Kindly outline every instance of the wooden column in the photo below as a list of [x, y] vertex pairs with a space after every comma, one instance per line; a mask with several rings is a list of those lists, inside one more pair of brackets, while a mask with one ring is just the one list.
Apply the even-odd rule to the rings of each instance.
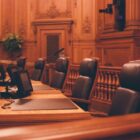
[[138, 0], [127, 0], [126, 5], [126, 28], [129, 29], [138, 29], [140, 25], [140, 10], [139, 12], [140, 8], [139, 10], [140, 1]]
[[[125, 3], [126, 3], [125, 8], [125, 15], [126, 23], [125, 27], [123, 31], [119, 31], [114, 28], [115, 19], [114, 15], [115, 17], [114, 5], [113, 8], [113, 12], [112, 14], [102, 13], [97, 12], [97, 22], [100, 24], [97, 24], [97, 29], [96, 48], [96, 56], [100, 58], [102, 60], [100, 61], [102, 65], [115, 66], [121, 66], [125, 63], [131, 60], [138, 59], [140, 59], [140, 33], [140, 14], [139, 9], [140, 1], [138, 0], [126, 0]], [[101, 9], [101, 6], [105, 8], [108, 6], [106, 5], [112, 2], [108, 0], [105, 0], [105, 2], [100, 1], [96, 1], [99, 6], [97, 7]], [[100, 19], [103, 19], [103, 21], [102, 23]], [[104, 16], [104, 20], [102, 17]], [[98, 11], [100, 10], [98, 9], [97, 9]]]

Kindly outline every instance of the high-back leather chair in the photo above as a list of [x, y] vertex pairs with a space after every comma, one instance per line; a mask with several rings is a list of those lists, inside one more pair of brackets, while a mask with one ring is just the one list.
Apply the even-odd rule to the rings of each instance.
[[55, 66], [54, 73], [53, 71], [52, 77], [50, 82], [50, 86], [58, 89], [62, 89], [64, 81], [65, 80], [68, 68], [69, 61], [68, 58], [64, 57], [59, 57], [56, 61]]
[[42, 76], [43, 70], [45, 66], [45, 59], [41, 58], [40, 58], [35, 62], [34, 67], [34, 69], [31, 76], [31, 79], [36, 81], [40, 81]]
[[89, 100], [92, 87], [94, 86], [96, 78], [98, 65], [98, 60], [94, 58], [86, 58], [81, 62], [79, 72], [79, 76], [76, 80], [75, 84], [73, 86], [72, 91], [72, 95], [71, 99], [74, 101], [80, 106], [84, 109], [87, 110]]
[[19, 57], [19, 59], [17, 59], [17, 66], [19, 70], [24, 70], [26, 62], [26, 57]]
[[109, 116], [120, 115], [132, 113], [139, 112], [140, 100], [140, 63], [127, 63], [123, 65], [120, 75], [120, 87], [117, 89], [116, 94], [113, 98], [112, 101], [111, 109], [109, 113]]

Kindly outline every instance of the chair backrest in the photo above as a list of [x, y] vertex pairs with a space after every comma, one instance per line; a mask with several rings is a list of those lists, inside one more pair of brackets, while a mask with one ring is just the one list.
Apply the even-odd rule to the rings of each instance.
[[76, 98], [85, 99], [87, 100], [89, 98], [91, 89], [96, 77], [98, 64], [98, 60], [93, 58], [87, 58], [83, 59], [83, 60], [80, 65], [79, 74], [79, 76], [76, 81], [72, 89], [72, 97]]
[[50, 83], [50, 87], [51, 86], [58, 89], [62, 89], [64, 81], [65, 80], [68, 68], [69, 62], [68, 58], [64, 57], [59, 57], [56, 61], [55, 65], [55, 69], [52, 75], [52, 76]]
[[31, 77], [32, 80], [40, 81], [42, 76], [43, 70], [45, 66], [45, 59], [41, 58], [40, 58], [35, 62], [34, 67], [34, 69], [32, 74]]
[[11, 85], [15, 85], [16, 84], [15, 73], [15, 72], [20, 71], [16, 65], [12, 64], [8, 64], [7, 68], [7, 72], [9, 76], [11, 81]]
[[120, 75], [120, 83], [121, 87], [127, 88], [130, 89], [137, 91], [140, 91], [140, 84], [137, 83], [140, 83], [140, 63], [127, 63], [123, 65]]
[[20, 70], [24, 70], [26, 62], [26, 57], [19, 57], [21, 58], [17, 59], [17, 66]]
[[120, 75], [120, 86], [116, 91], [116, 96], [115, 94], [112, 100], [112, 102], [111, 109], [109, 113], [110, 116], [116, 115], [120, 115], [132, 113], [139, 112], [139, 110], [138, 106], [140, 106], [140, 63], [127, 63], [123, 65]]

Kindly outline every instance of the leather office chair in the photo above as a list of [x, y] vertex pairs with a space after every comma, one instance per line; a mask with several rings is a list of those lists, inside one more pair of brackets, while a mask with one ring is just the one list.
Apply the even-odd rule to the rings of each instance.
[[65, 80], [68, 68], [69, 61], [68, 58], [64, 57], [59, 57], [56, 61], [55, 66], [54, 73], [53, 71], [52, 77], [50, 82], [50, 86], [58, 89], [62, 89], [64, 81]]
[[24, 70], [26, 62], [26, 57], [19, 57], [19, 59], [17, 59], [17, 66], [19, 70]]
[[41, 58], [40, 58], [35, 62], [34, 67], [34, 69], [31, 76], [31, 79], [36, 81], [40, 81], [42, 76], [43, 71], [45, 66], [45, 59]]
[[112, 116], [128, 114], [133, 113], [140, 112], [140, 78], [140, 63], [131, 63], [131, 62], [123, 65], [120, 75], [119, 79], [120, 81], [120, 87], [116, 90], [116, 94], [113, 96], [111, 108], [108, 114], [109, 115], [105, 114], [94, 112], [91, 113], [95, 116]]
[[90, 98], [90, 93], [93, 86], [94, 88], [97, 72], [98, 65], [98, 61], [99, 60], [90, 58], [86, 58], [81, 62], [79, 72], [79, 77], [77, 78], [75, 83], [72, 89], [72, 95], [71, 99], [81, 107], [86, 110], [88, 109], [89, 100]]
[[110, 111], [109, 115], [116, 115], [132, 113], [139, 112], [140, 110], [138, 107], [139, 105], [140, 107], [140, 84], [139, 86], [140, 80], [140, 63], [138, 62], [134, 63], [127, 63], [123, 65], [120, 75], [120, 82], [121, 88], [118, 88], [117, 92], [116, 90], [116, 96], [114, 96], [112, 103], [111, 111]]
[[1, 68], [0, 72], [2, 76], [3, 80], [2, 78], [2, 82], [0, 79], [0, 86], [1, 86], [5, 87], [5, 91], [0, 92], [0, 98], [10, 98], [9, 93], [9, 87], [15, 86], [17, 81], [16, 82], [15, 76], [15, 72], [17, 72], [18, 71], [17, 66], [13, 65], [14, 64], [9, 64], [7, 68], [7, 71], [9, 75], [10, 79], [9, 80], [5, 80], [6, 78], [6, 72], [1, 64], [0, 70]]

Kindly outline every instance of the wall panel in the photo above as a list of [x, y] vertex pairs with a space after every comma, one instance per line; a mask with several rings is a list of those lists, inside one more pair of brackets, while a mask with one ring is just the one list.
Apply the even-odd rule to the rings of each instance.
[[[96, 54], [101, 60], [101, 64], [104, 65], [121, 66], [125, 63], [131, 60], [138, 59], [140, 59], [140, 56], [138, 51], [139, 49], [140, 44], [138, 40], [140, 39], [140, 32], [139, 28], [140, 24], [140, 13], [138, 9], [138, 6], [140, 2], [139, 0], [126, 0], [125, 9], [125, 14], [126, 24], [124, 30], [120, 31], [115, 29], [114, 27], [115, 23], [115, 11], [115, 5], [112, 5], [113, 12], [110, 14], [97, 12], [97, 28], [96, 47]], [[104, 9], [108, 6], [107, 5], [112, 3], [114, 1], [112, 0], [104, 0], [104, 2], [101, 0], [96, 0], [97, 9], [95, 10], [99, 11], [100, 9]]]
[[15, 27], [14, 24], [15, 26], [14, 15], [14, 0], [1, 0], [1, 26], [2, 30], [1, 31], [2, 37], [8, 33], [9, 33], [13, 32]]
[[[91, 50], [93, 55], [95, 55], [95, 36], [96, 32], [95, 21], [95, 1], [91, 0], [57, 0], [24, 0], [26, 1], [20, 0], [0, 0], [0, 27], [2, 30], [1, 35], [0, 33], [1, 38], [10, 32], [19, 34], [24, 40], [23, 47], [23, 53], [21, 53], [27, 57], [29, 61], [33, 61], [36, 60], [39, 55], [38, 52], [41, 50], [38, 50], [42, 48], [37, 46], [38, 42], [37, 43], [38, 37], [38, 33], [33, 23], [36, 20], [54, 20], [54, 19], [58, 20], [62, 19], [64, 20], [70, 18], [73, 20], [72, 32], [69, 33], [71, 37], [72, 38], [68, 40], [67, 44], [72, 44], [69, 46], [67, 46], [69, 51], [68, 50], [67, 56], [73, 56], [74, 58], [73, 57], [74, 62], [78, 63], [82, 60], [81, 59], [87, 56], [83, 50], [87, 48], [87, 49]], [[1, 56], [5, 59], [9, 59], [5, 51], [3, 54], [3, 49], [1, 49]], [[79, 55], [79, 52], [77, 56], [78, 51], [84, 52]], [[77, 49], [72, 49], [74, 48], [79, 48]], [[88, 53], [91, 51], [87, 51]]]
[[[140, 34], [140, 15], [139, 8], [140, 0], [126, 0], [126, 25], [124, 31], [118, 31], [114, 29], [115, 19], [114, 14], [115, 16], [114, 5], [112, 14], [99, 13], [99, 10], [107, 7], [107, 5], [112, 3], [112, 0], [49, 0], [0, 0], [0, 36], [1, 40], [8, 33], [16, 33], [20, 35], [24, 39], [23, 48], [23, 54], [27, 57], [29, 61], [33, 61], [37, 59], [37, 57], [42, 57], [37, 53], [41, 51], [41, 46], [38, 46], [38, 36], [37, 28], [33, 24], [36, 20], [57, 21], [57, 22], [62, 20], [66, 21], [69, 19], [73, 21], [72, 27], [68, 30], [68, 34], [66, 35], [67, 41], [66, 45], [67, 51], [66, 55], [72, 58], [73, 63], [78, 63], [85, 57], [89, 56], [91, 57], [96, 56], [100, 57], [101, 63], [103, 65], [110, 64], [114, 66], [119, 66], [128, 61], [134, 59], [140, 59], [139, 50], [140, 42], [139, 44]], [[1, 46], [0, 50], [0, 54], [2, 59], [9, 59], [7, 54]], [[121, 58], [117, 60], [114, 59], [118, 56]]]

